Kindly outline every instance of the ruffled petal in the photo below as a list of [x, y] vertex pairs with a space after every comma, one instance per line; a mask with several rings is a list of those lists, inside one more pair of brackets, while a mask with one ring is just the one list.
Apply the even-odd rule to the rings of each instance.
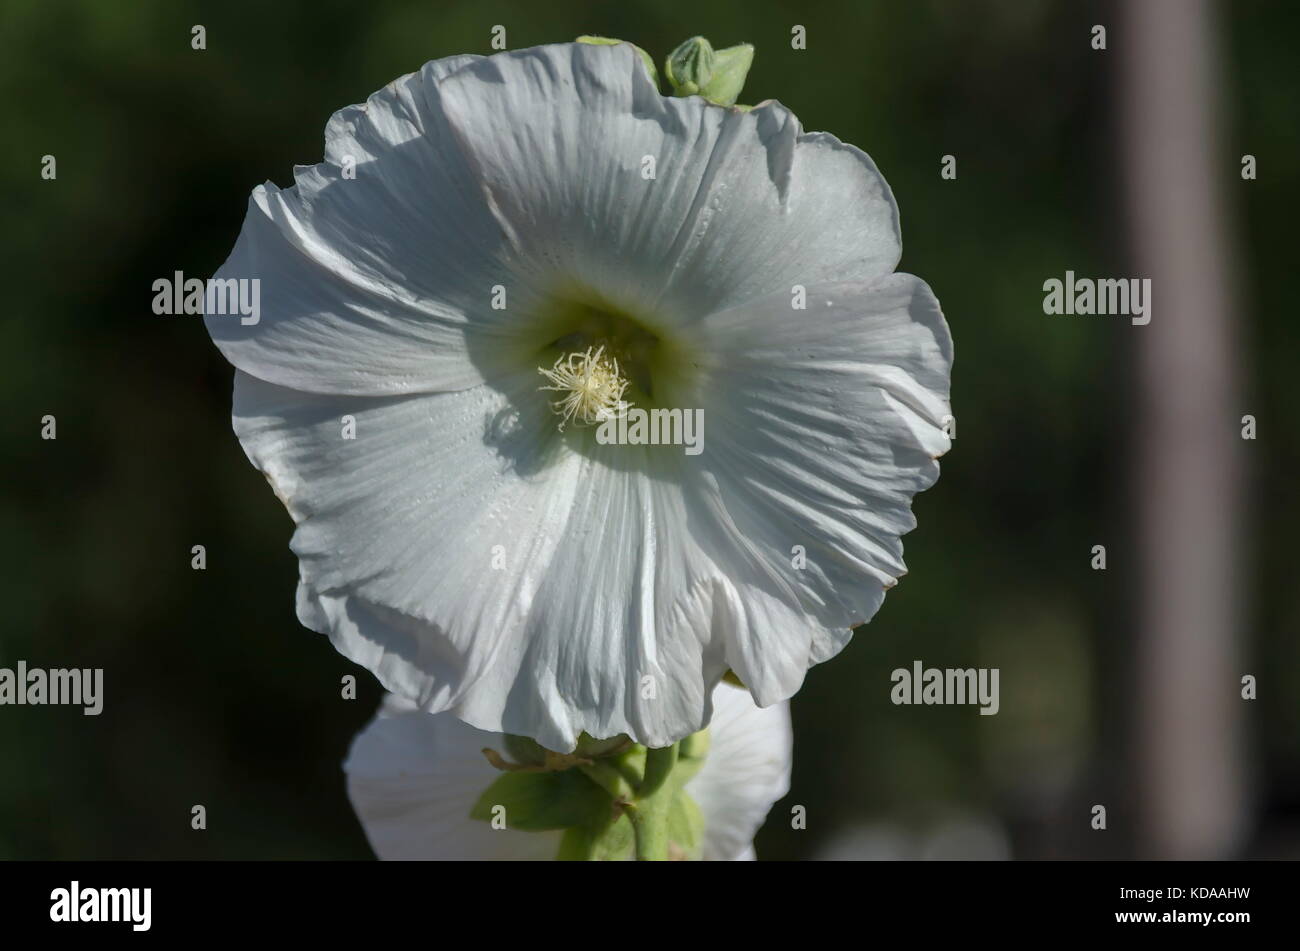
[[[309, 396], [240, 375], [236, 395], [237, 430], [255, 464], [265, 471], [299, 524], [292, 546], [302, 562], [301, 618], [394, 689], [433, 711], [448, 709], [482, 729], [529, 735], [551, 749], [571, 750], [582, 731], [600, 737], [626, 733], [649, 745], [666, 745], [709, 723], [708, 691], [730, 665], [764, 705], [786, 699], [799, 689], [808, 666], [836, 654], [904, 571], [900, 536], [913, 527], [909, 499], [938, 476], [934, 458], [949, 446], [943, 429], [951, 348], [937, 303], [922, 281], [896, 274], [870, 286], [842, 285], [814, 290], [809, 312], [792, 321], [786, 297], [712, 318], [700, 327], [711, 363], [699, 393], [709, 422], [705, 453], [690, 458], [669, 447], [587, 446], [579, 453], [553, 431], [543, 405], [535, 418], [513, 416], [535, 383], [524, 373], [504, 387], [383, 400]], [[340, 420], [351, 409], [357, 439], [340, 439]]]
[[455, 705], [480, 678], [488, 676], [491, 690], [500, 680], [499, 663], [524, 649], [511, 639], [530, 610], [540, 571], [551, 559], [578, 486], [578, 457], [560, 451], [550, 418], [518, 422], [509, 393], [536, 388], [536, 374], [511, 377], [504, 391], [484, 386], [455, 392], [380, 399], [300, 393], [238, 372], [234, 400], [234, 426], [253, 464], [263, 471], [298, 525], [291, 544], [300, 561], [299, 618], [309, 627], [329, 634], [340, 651], [374, 671], [386, 687], [436, 711]]
[[[825, 135], [803, 135], [791, 114], [772, 102], [749, 113], [656, 94], [631, 48], [573, 44], [430, 64], [331, 121], [325, 165], [300, 171], [293, 190], [259, 190], [226, 274], [266, 274], [261, 323], [209, 317], [213, 336], [237, 367], [234, 426], [252, 461], [265, 472], [297, 523], [292, 546], [300, 559], [299, 618], [428, 711], [450, 710], [481, 729], [528, 735], [554, 750], [571, 750], [581, 732], [665, 746], [709, 723], [711, 688], [731, 666], [767, 706], [797, 691], [808, 665], [832, 657], [902, 571], [900, 535], [912, 527], [909, 498], [936, 477], [951, 350], [936, 301], [913, 277], [886, 276], [899, 257], [897, 213], [886, 185], [864, 154]], [[704, 456], [684, 456], [673, 447], [597, 446], [588, 431], [560, 434], [538, 386], [534, 304], [574, 282], [671, 326], [676, 349], [696, 368], [663, 389], [677, 406], [704, 408], [710, 433]], [[500, 311], [485, 305], [489, 282], [502, 281], [512, 303]], [[790, 310], [792, 283], [808, 287], [808, 311]], [[360, 157], [355, 181], [337, 168], [355, 151]], [[805, 548], [807, 566], [791, 566], [794, 545]], [[641, 177], [644, 156], [656, 158], [656, 175]]]
[[503, 253], [503, 237], [446, 123], [438, 86], [446, 77], [477, 59], [465, 56], [436, 61], [389, 84], [363, 104], [335, 113], [326, 130], [326, 159], [322, 164], [295, 168], [295, 186], [283, 190], [268, 182], [254, 190], [236, 247], [214, 278], [258, 280], [261, 310], [255, 322], [238, 315], [209, 314], [205, 321], [216, 344], [234, 365], [269, 382], [313, 392], [359, 395], [380, 395], [459, 389], [488, 379], [505, 360], [495, 358], [500, 340], [518, 332], [519, 308], [493, 308], [494, 288], [520, 284]]
[[748, 113], [699, 99], [659, 96], [632, 47], [564, 44], [507, 52], [471, 63], [448, 78], [439, 91], [448, 118], [520, 265], [520, 274], [562, 286], [567, 282], [593, 288], [656, 327], [690, 320], [798, 283], [873, 279], [894, 270], [901, 248], [897, 210], [887, 184], [866, 154], [824, 133], [804, 134], [795, 116], [778, 103], [768, 102]]
[[[698, 628], [674, 605], [714, 571], [686, 532], [680, 486], [672, 479], [671, 457], [648, 447], [605, 446], [589, 452], [575, 451], [557, 431], [544, 401], [523, 399], [536, 387], [536, 374], [509, 378], [503, 391], [489, 388], [377, 400], [298, 393], [241, 373], [235, 382], [235, 427], [251, 460], [267, 477], [298, 524], [291, 546], [300, 559], [299, 617], [306, 626], [329, 634], [340, 651], [375, 672], [385, 686], [434, 711], [449, 709], [480, 728], [529, 735], [553, 750], [571, 750], [582, 731], [595, 736], [631, 735], [651, 745], [666, 745], [708, 723], [708, 692], [725, 668], [719, 651], [708, 656], [709, 628]], [[515, 407], [536, 405], [545, 418], [517, 417]]]
[[698, 536], [721, 541], [707, 552], [732, 582], [715, 602], [728, 662], [763, 705], [785, 699], [799, 689], [807, 667], [830, 658], [847, 643], [852, 627], [869, 620], [905, 569], [900, 537], [915, 526], [910, 499], [938, 478], [936, 458], [949, 448], [946, 424], [952, 344], [937, 301], [924, 283], [910, 275], [896, 273], [871, 284], [841, 284], [808, 288], [807, 311], [792, 310], [788, 294], [713, 316], [697, 328], [697, 349], [710, 361], [697, 395], [706, 412], [708, 431], [696, 501]]

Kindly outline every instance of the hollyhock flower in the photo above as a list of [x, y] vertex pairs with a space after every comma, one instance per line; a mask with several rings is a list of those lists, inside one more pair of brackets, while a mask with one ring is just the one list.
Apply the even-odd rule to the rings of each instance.
[[[914, 526], [909, 499], [935, 480], [943, 451], [952, 343], [935, 297], [919, 278], [894, 272], [902, 248], [896, 206], [886, 183], [867, 155], [825, 133], [805, 133], [789, 110], [771, 100], [750, 110], [660, 94], [633, 46], [565, 44], [431, 62], [329, 120], [323, 164], [296, 168], [292, 188], [255, 188], [236, 247], [216, 277], [261, 280], [257, 321], [208, 315], [210, 335], [236, 368], [233, 425], [251, 461], [264, 472], [296, 523], [291, 547], [299, 559], [298, 617], [399, 695], [488, 731], [527, 735], [552, 750], [571, 751], [581, 733], [664, 747], [709, 723], [711, 690], [730, 667], [765, 707], [795, 694], [809, 666], [835, 656], [905, 571], [899, 537]], [[619, 408], [698, 411], [706, 429], [698, 455], [673, 445], [606, 444], [597, 425]]]
[[[494, 829], [489, 823], [469, 818], [472, 806], [498, 773], [481, 753], [484, 748], [502, 749], [505, 737], [474, 729], [446, 713], [433, 715], [420, 711], [412, 702], [390, 694], [373, 720], [355, 739], [344, 765], [349, 796], [375, 853], [382, 859], [403, 860], [446, 859], [517, 859], [546, 860], [555, 858], [563, 833]], [[759, 709], [745, 690], [722, 683], [714, 692], [714, 719], [709, 728], [710, 746], [702, 767], [685, 787], [704, 817], [704, 860], [753, 860], [752, 840], [772, 805], [788, 792], [793, 742], [787, 703]]]

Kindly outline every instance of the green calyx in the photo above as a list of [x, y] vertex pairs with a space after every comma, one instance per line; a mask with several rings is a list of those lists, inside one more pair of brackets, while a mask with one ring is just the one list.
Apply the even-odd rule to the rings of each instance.
[[712, 46], [705, 38], [697, 36], [682, 42], [666, 59], [664, 65], [665, 75], [673, 89], [674, 95], [685, 96], [698, 94], [713, 75], [716, 56]]
[[[736, 105], [754, 58], [754, 47], [746, 42], [717, 51], [705, 37], [695, 36], [683, 42], [664, 59], [664, 73], [672, 95], [680, 97], [698, 95], [712, 103], [748, 111], [754, 107]], [[652, 57], [641, 47], [629, 43], [639, 54], [655, 87], [659, 87], [659, 77]], [[585, 35], [577, 37], [576, 42], [596, 45], [616, 45], [627, 41], [606, 37]]]
[[492, 823], [495, 828], [564, 832], [557, 858], [561, 860], [646, 860], [699, 859], [703, 847], [703, 817], [683, 787], [701, 768], [709, 744], [706, 730], [671, 746], [654, 750], [634, 744], [626, 737], [598, 741], [584, 735], [573, 754], [555, 754], [525, 738], [506, 737], [506, 749], [517, 761], [508, 760], [495, 750], [484, 750], [485, 755], [502, 773], [479, 798], [469, 817]]
[[742, 90], [754, 57], [754, 47], [750, 44], [741, 44], [717, 51], [705, 37], [697, 36], [684, 41], [665, 59], [664, 70], [674, 96], [698, 95], [715, 104], [730, 106], [735, 104]]

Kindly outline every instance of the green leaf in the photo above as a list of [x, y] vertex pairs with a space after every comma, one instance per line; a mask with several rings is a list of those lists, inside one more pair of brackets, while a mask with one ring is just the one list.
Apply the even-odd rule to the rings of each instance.
[[529, 831], [553, 830], [588, 824], [610, 814], [613, 799], [578, 770], [567, 770], [558, 772], [511, 772], [500, 775], [481, 796], [469, 814], [471, 818], [491, 822], [501, 813], [496, 807], [504, 807], [504, 820], [507, 828]]

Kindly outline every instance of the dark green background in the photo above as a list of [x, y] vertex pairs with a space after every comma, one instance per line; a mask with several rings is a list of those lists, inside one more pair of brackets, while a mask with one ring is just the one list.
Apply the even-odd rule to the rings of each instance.
[[[765, 858], [816, 857], [859, 825], [921, 837], [956, 816], [1002, 831], [1016, 857], [1131, 855], [1132, 570], [1124, 489], [1132, 328], [1127, 322], [1050, 319], [1042, 315], [1042, 280], [1064, 272], [1126, 276], [1114, 107], [1117, 54], [1089, 49], [1089, 26], [1115, 18], [1111, 5], [1069, 2], [564, 2], [6, 2], [0, 9], [0, 90], [4, 93], [0, 436], [3, 473], [0, 665], [105, 667], [106, 707], [98, 719], [71, 708], [0, 708], [0, 858], [348, 858], [371, 854], [344, 795], [340, 760], [380, 696], [375, 682], [294, 620], [290, 520], [229, 431], [230, 371], [195, 318], [153, 316], [151, 282], [162, 276], [209, 276], [233, 246], [251, 188], [266, 179], [289, 185], [292, 165], [319, 162], [327, 117], [431, 58], [488, 51], [491, 26], [505, 24], [512, 49], [598, 33], [633, 40], [659, 57], [691, 33], [758, 46], [744, 101], [779, 98], [812, 130], [828, 130], [868, 151], [892, 185], [903, 214], [903, 269], [924, 276], [942, 300], [956, 343], [953, 405], [961, 426], [939, 483], [916, 502], [920, 528], [906, 540], [910, 574], [842, 656], [814, 670], [793, 705], [797, 737], [794, 788], [758, 841]], [[1300, 825], [1300, 687], [1295, 587], [1297, 416], [1294, 290], [1300, 85], [1296, 4], [1241, 1], [1222, 13], [1225, 184], [1243, 292], [1233, 311], [1247, 345], [1245, 411], [1264, 421], [1249, 455], [1249, 577], [1241, 628], [1250, 667], [1270, 676], [1248, 717], [1253, 831], [1248, 854], [1272, 854]], [[890, 705], [888, 672], [917, 658], [941, 666], [1001, 666], [1002, 714]], [[1106, 836], [1088, 831], [1087, 807], [1114, 802]], [[1260, 180], [1241, 183], [1235, 171], [1241, 152], [1260, 156]], [[1087, 550], [1108, 541], [1110, 570], [1090, 571]], [[792, 832], [785, 818], [794, 803], [808, 807], [808, 830]], [[360, 700], [339, 699], [340, 676], [358, 672]], [[191, 804], [207, 805], [209, 830], [190, 831]], [[958, 180], [939, 179], [942, 154], [958, 156]], [[190, 546], [207, 545], [208, 570], [190, 570]], [[58, 441], [38, 438], [42, 415], [58, 417]], [[189, 48], [193, 23], [207, 26], [207, 51]], [[40, 179], [40, 157], [57, 156], [58, 180]], [[794, 23], [807, 26], [808, 50], [789, 48]]]

